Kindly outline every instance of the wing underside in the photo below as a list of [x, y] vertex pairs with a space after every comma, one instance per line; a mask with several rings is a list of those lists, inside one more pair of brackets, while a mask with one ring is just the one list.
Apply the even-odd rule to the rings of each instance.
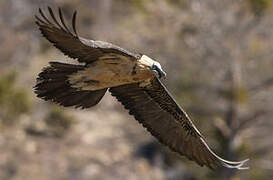
[[122, 103], [125, 108], [129, 110], [129, 114], [133, 115], [146, 129], [162, 143], [166, 145], [174, 151], [196, 162], [201, 166], [205, 165], [213, 169], [224, 166], [230, 168], [244, 169], [243, 165], [246, 161], [235, 162], [227, 161], [217, 156], [208, 146], [201, 135], [192, 123], [191, 121], [184, 111], [179, 107], [159, 80], [155, 78], [150, 84], [144, 87], [140, 87], [138, 83], [125, 85], [112, 88], [109, 91]]

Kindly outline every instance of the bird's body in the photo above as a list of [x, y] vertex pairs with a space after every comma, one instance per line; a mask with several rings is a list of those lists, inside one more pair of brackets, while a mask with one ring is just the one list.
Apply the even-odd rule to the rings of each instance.
[[83, 90], [98, 90], [106, 88], [119, 86], [121, 85], [140, 82], [144, 81], [148, 81], [154, 78], [155, 74], [145, 67], [145, 63], [148, 64], [153, 62], [153, 60], [144, 55], [136, 60], [127, 59], [123, 59], [124, 57], [113, 54], [110, 54], [104, 57], [103, 57], [89, 65], [85, 69], [78, 72], [69, 76], [68, 80], [70, 84], [74, 87]]
[[147, 56], [130, 52], [122, 48], [107, 42], [90, 40], [79, 37], [76, 30], [76, 13], [74, 13], [72, 21], [73, 29], [73, 34], [65, 24], [61, 10], [59, 8], [59, 22], [50, 7], [48, 9], [52, 20], [49, 20], [39, 8], [40, 17], [36, 16], [36, 22], [45, 38], [51, 42], [57, 48], [70, 57], [83, 64], [71, 64], [56, 62], [50, 62], [49, 66], [44, 68], [37, 78], [37, 83], [35, 87], [35, 93], [42, 99], [51, 101], [64, 106], [71, 106], [83, 108], [88, 108], [97, 104], [108, 90], [110, 93], [120, 101], [125, 108], [129, 110], [129, 114], [134, 116], [147, 130], [161, 142], [177, 153], [183, 155], [196, 162], [201, 166], [205, 165], [213, 169], [222, 166], [230, 168], [244, 169], [243, 165], [247, 161], [234, 162], [225, 160], [216, 155], [208, 146], [202, 136], [183, 109], [177, 104], [168, 91], [159, 79], [167, 74], [162, 69], [160, 64]]

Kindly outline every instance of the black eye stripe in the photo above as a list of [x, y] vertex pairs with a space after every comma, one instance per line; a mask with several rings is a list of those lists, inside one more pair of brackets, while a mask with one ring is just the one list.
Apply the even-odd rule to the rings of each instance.
[[159, 77], [160, 79], [162, 75], [160, 70], [157, 65], [156, 67], [155, 65], [154, 69], [157, 73]]
[[154, 64], [152, 65], [152, 69], [159, 70], [158, 66]]

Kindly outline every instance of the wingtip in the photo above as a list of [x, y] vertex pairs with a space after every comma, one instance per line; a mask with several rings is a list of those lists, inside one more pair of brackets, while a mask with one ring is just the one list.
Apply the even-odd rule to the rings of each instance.
[[42, 16], [43, 18], [44, 14], [41, 8], [38, 9], [38, 10], [41, 16]]
[[58, 8], [59, 17], [64, 28], [67, 32], [68, 33], [72, 35], [73, 37], [73, 33], [71, 33], [71, 32], [67, 26], [63, 17], [62, 9], [59, 7]]
[[76, 36], [78, 37], [78, 34], [76, 28], [76, 23], [77, 11], [75, 10], [73, 14], [72, 23], [73, 30]]
[[60, 7], [58, 7], [58, 10], [59, 16], [63, 16], [62, 13], [62, 8]]
[[41, 20], [40, 19], [37, 15], [34, 15], [35, 19], [35, 23], [38, 25], [39, 25]]
[[221, 161], [221, 162], [223, 166], [228, 168], [242, 170], [246, 170], [250, 168], [248, 166], [244, 166], [247, 161], [249, 161], [249, 159], [244, 159], [246, 160], [236, 162], [228, 161]]
[[75, 10], [73, 14], [73, 19], [77, 20], [76, 19], [77, 15], [77, 10]]

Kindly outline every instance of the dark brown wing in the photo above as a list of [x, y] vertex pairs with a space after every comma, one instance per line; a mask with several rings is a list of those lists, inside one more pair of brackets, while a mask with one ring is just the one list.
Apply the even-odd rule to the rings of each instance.
[[72, 22], [73, 32], [71, 32], [65, 23], [62, 13], [61, 9], [59, 7], [59, 21], [55, 16], [51, 8], [47, 7], [52, 20], [48, 19], [41, 9], [39, 9], [40, 16], [36, 16], [36, 24], [38, 25], [41, 32], [46, 39], [53, 43], [55, 47], [59, 49], [66, 55], [70, 57], [78, 60], [79, 62], [90, 63], [93, 61], [97, 60], [101, 57], [110, 55], [115, 57], [117, 55], [124, 56], [133, 60], [137, 59], [139, 55], [130, 52], [117, 46], [107, 42], [90, 40], [79, 37], [76, 28], [76, 10], [73, 15]]
[[152, 82], [144, 87], [140, 87], [139, 83], [110, 88], [110, 92], [123, 104], [125, 108], [129, 110], [129, 114], [134, 116], [144, 127], [161, 142], [166, 145], [174, 151], [196, 162], [201, 166], [205, 165], [213, 169], [222, 166], [230, 168], [244, 169], [243, 165], [246, 161], [235, 162], [227, 161], [217, 156], [208, 146], [201, 135], [185, 112], [179, 106], [171, 96], [166, 89], [156, 77]]

